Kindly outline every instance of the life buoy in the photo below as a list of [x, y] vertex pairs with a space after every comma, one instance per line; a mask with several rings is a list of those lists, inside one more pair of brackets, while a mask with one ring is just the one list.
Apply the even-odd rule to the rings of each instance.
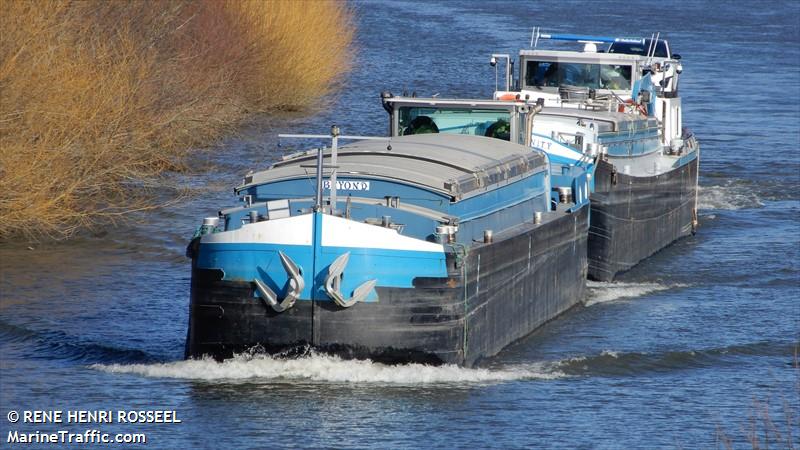
[[509, 93], [505, 93], [507, 94], [500, 95], [498, 98], [498, 100], [510, 101], [511, 100], [517, 100], [517, 95], [519, 94]]

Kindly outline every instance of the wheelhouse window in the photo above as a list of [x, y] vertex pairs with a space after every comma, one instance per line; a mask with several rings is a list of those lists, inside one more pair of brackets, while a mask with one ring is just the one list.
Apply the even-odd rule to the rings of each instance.
[[631, 66], [625, 65], [595, 64], [542, 61], [529, 61], [525, 65], [525, 83], [527, 87], [551, 87], [568, 86], [583, 87], [595, 89], [631, 90], [631, 76], [632, 70]]
[[510, 112], [503, 110], [459, 108], [415, 107], [399, 107], [399, 124], [398, 135], [405, 135], [436, 133], [461, 134], [492, 137], [508, 141], [511, 133]]
[[[651, 52], [652, 40], [650, 39], [646, 39], [640, 42], [615, 42], [611, 44], [608, 50], [608, 53], [617, 53], [647, 56], [649, 50]], [[669, 53], [666, 44], [664, 40], [658, 39], [653, 56], [659, 58], [669, 58]]]

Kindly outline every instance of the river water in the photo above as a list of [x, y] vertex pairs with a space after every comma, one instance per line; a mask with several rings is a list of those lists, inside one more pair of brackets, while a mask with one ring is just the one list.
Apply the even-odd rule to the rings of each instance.
[[[251, 127], [212, 153], [213, 172], [184, 178], [196, 195], [186, 202], [143, 217], [141, 222], [61, 244], [3, 243], [0, 252], [0, 410], [0, 434], [5, 444], [9, 430], [38, 431], [99, 429], [104, 432], [146, 432], [149, 448], [372, 448], [673, 448], [750, 447], [753, 430], [763, 446], [765, 432], [774, 443], [776, 431], [800, 448], [800, 372], [795, 361], [800, 331], [800, 130], [800, 8], [795, 2], [666, 2], [599, 1], [564, 1], [543, 5], [508, 2], [372, 2], [355, 4], [358, 29], [354, 68], [326, 110], [311, 117], [275, 117]], [[393, 367], [316, 355], [296, 360], [244, 356], [227, 362], [181, 361], [187, 322], [190, 266], [183, 249], [201, 218], [235, 202], [230, 190], [248, 169], [263, 167], [287, 149], [276, 147], [278, 132], [324, 133], [334, 121], [350, 134], [384, 134], [386, 116], [379, 103], [380, 90], [417, 92], [421, 95], [489, 97], [495, 82], [487, 61], [491, 52], [513, 53], [528, 45], [533, 24], [552, 32], [633, 35], [662, 31], [683, 59], [684, 124], [694, 130], [702, 143], [700, 232], [663, 250], [613, 283], [590, 283], [585, 303], [475, 369], [408, 365]], [[5, 417], [10, 410], [154, 410], [176, 410], [181, 424], [10, 424]]]

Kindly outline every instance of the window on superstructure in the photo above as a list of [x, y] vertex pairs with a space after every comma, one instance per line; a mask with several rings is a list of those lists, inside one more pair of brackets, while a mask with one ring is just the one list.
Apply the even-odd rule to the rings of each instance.
[[527, 87], [549, 87], [570, 86], [597, 89], [626, 90], [631, 89], [631, 66], [625, 65], [595, 64], [541, 61], [526, 61], [525, 83]]
[[[608, 53], [616, 53], [629, 54], [643, 56], [647, 56], [648, 51], [652, 51], [651, 46], [652, 39], [646, 39], [641, 42], [614, 42], [609, 46]], [[669, 56], [666, 44], [664, 40], [659, 39], [653, 56], [657, 58], [668, 58]]]
[[510, 140], [511, 127], [510, 122], [511, 112], [504, 110], [458, 108], [411, 107], [399, 107], [399, 135], [425, 134], [430, 133], [465, 134], [492, 137], [504, 140]]

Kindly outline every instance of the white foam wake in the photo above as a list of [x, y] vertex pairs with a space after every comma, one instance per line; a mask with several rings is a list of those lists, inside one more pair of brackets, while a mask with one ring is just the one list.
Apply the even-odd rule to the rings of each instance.
[[763, 202], [753, 190], [753, 188], [745, 185], [729, 183], [723, 186], [699, 186], [699, 200], [698, 209], [703, 210], [736, 210], [748, 208], [756, 208], [764, 206]]
[[301, 381], [347, 383], [369, 383], [409, 385], [440, 383], [481, 383], [528, 379], [551, 379], [563, 377], [564, 374], [543, 364], [505, 368], [500, 370], [479, 368], [469, 369], [452, 365], [434, 366], [419, 364], [387, 365], [365, 360], [344, 360], [335, 356], [314, 354], [295, 359], [275, 358], [267, 355], [239, 356], [220, 362], [210, 359], [192, 360], [147, 364], [93, 364], [91, 368], [110, 373], [134, 374], [148, 377], [227, 381], [247, 380], [254, 381]]
[[586, 306], [591, 306], [596, 304], [609, 302], [624, 299], [640, 297], [655, 292], [676, 288], [685, 287], [685, 285], [679, 284], [667, 285], [651, 282], [634, 283], [618, 282], [603, 282], [587, 281], [588, 295]]

